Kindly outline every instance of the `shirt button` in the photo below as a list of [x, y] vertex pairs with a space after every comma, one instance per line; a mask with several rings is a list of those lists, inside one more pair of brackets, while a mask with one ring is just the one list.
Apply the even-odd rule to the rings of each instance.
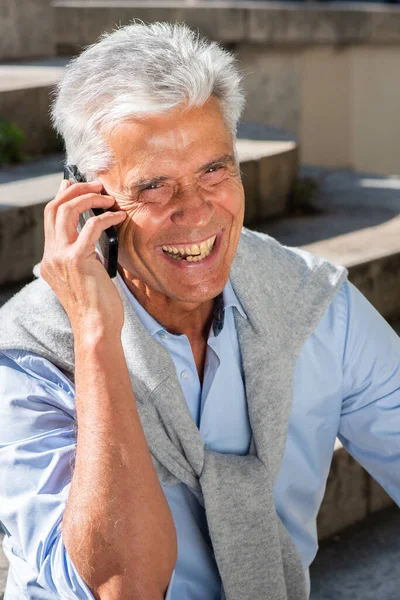
[[163, 339], [168, 339], [168, 335], [164, 332], [160, 332], [162, 333], [159, 333], [159, 337]]
[[181, 372], [181, 379], [184, 380], [188, 380], [190, 376], [190, 373], [189, 375], [188, 371], [185, 370]]
[[204, 446], [204, 450], [210, 450], [211, 448], [212, 447], [208, 444], [205, 444]]

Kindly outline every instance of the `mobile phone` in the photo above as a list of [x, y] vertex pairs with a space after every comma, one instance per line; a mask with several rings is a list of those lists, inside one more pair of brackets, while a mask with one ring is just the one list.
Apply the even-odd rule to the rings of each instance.
[[[112, 226], [103, 231], [96, 245], [96, 249], [100, 259], [111, 279], [117, 276], [118, 251], [118, 240], [116, 228]], [[78, 170], [77, 166], [72, 164], [64, 166], [64, 179], [72, 179], [76, 182], [86, 182], [85, 176]], [[106, 211], [101, 208], [91, 208], [80, 215], [77, 231], [80, 232], [89, 218], [102, 214]]]

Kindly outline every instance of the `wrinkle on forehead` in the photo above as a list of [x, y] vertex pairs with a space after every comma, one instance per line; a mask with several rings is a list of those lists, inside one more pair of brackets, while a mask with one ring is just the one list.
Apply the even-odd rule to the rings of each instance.
[[[205, 163], [211, 155], [222, 154], [226, 151], [230, 152], [232, 143], [231, 136], [227, 129], [217, 100], [213, 97], [204, 106], [185, 111], [181, 108], [162, 115], [154, 115], [146, 119], [125, 121], [114, 128], [110, 134], [108, 141], [115, 155], [116, 162], [110, 173], [118, 178], [121, 183], [135, 179], [148, 178], [159, 174], [162, 170], [164, 174], [170, 171], [172, 177], [178, 176], [185, 170], [185, 164], [191, 171], [190, 162], [201, 164]], [[154, 173], [155, 168], [159, 173]]]

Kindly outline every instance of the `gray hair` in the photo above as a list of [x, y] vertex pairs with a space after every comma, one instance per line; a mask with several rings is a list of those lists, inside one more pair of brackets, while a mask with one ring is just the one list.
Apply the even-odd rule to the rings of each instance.
[[104, 136], [122, 121], [131, 118], [142, 119], [149, 115], [164, 113], [186, 102], [188, 108], [202, 105], [213, 95], [219, 102], [227, 128], [235, 142], [238, 121], [244, 108], [245, 98], [241, 83], [243, 77], [236, 67], [236, 58], [217, 44], [202, 38], [183, 23], [172, 24], [164, 22], [148, 24], [134, 20], [133, 24], [118, 28], [110, 33], [103, 33], [98, 40], [70, 62], [62, 79], [55, 90], [51, 108], [51, 118], [53, 126], [64, 138], [67, 164], [76, 164], [89, 181], [93, 181], [99, 172], [109, 170], [116, 160]]

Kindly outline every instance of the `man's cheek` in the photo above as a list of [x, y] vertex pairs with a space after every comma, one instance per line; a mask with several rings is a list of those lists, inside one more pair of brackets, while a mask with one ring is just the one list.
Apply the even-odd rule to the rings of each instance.
[[244, 212], [244, 204], [242, 200], [232, 196], [222, 204], [223, 209], [228, 213], [230, 217], [234, 219], [238, 219], [242, 217], [242, 213]]
[[226, 210], [233, 216], [240, 216], [244, 208], [244, 194], [243, 187], [241, 182], [231, 182], [231, 184], [222, 196], [220, 204]]

